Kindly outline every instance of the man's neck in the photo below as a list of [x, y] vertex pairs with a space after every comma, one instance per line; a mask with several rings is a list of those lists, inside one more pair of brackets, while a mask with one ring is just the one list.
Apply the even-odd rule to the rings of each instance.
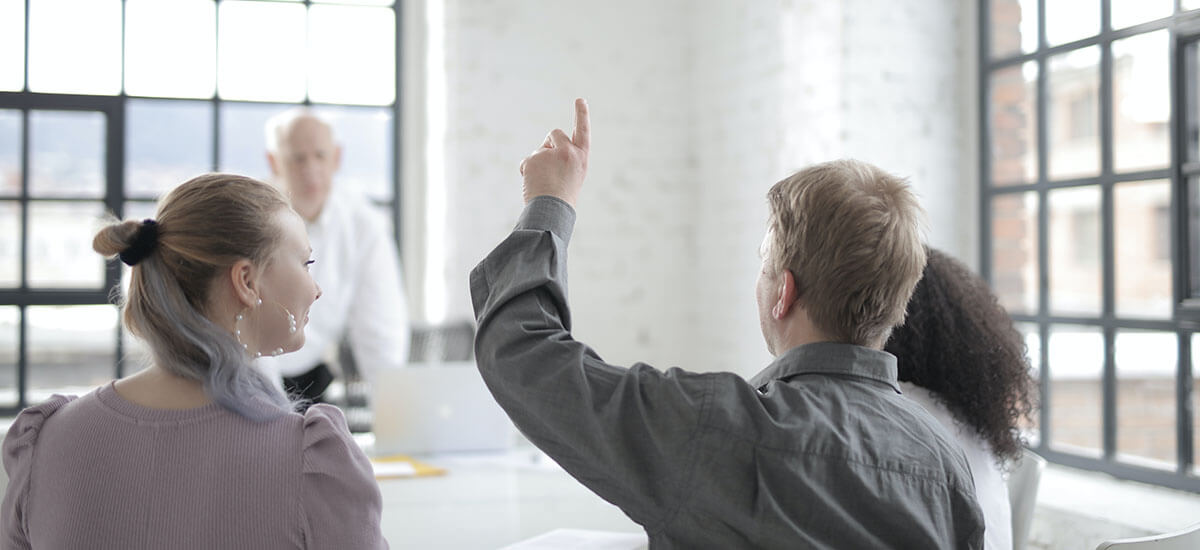
[[[323, 204], [307, 213], [301, 213], [301, 216], [307, 225], [313, 225], [318, 223], [321, 218], [321, 214], [325, 211], [327, 204]], [[310, 214], [312, 215], [305, 215]]]
[[788, 317], [781, 321], [780, 330], [780, 337], [777, 342], [777, 356], [793, 348], [812, 343], [836, 341], [814, 325], [802, 309], [797, 308]]

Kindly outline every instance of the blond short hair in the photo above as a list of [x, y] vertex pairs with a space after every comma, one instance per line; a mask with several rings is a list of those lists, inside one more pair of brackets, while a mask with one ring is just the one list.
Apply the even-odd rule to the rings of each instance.
[[836, 341], [880, 348], [894, 327], [903, 322], [907, 304], [923, 270], [927, 258], [922, 236], [924, 212], [906, 181], [865, 162], [843, 159], [810, 166], [775, 184], [768, 193], [770, 216], [768, 264], [777, 274], [789, 269], [795, 279], [798, 299], [817, 328]]

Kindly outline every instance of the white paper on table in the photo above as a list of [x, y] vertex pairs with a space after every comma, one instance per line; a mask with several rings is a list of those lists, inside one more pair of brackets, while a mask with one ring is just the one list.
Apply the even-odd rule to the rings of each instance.
[[645, 550], [648, 546], [648, 539], [645, 534], [574, 529], [557, 529], [505, 547], [500, 550], [559, 550], [567, 548], [575, 550]]
[[374, 471], [374, 475], [378, 478], [411, 477], [416, 476], [417, 472], [413, 464], [407, 461], [378, 461], [372, 460], [371, 463]]

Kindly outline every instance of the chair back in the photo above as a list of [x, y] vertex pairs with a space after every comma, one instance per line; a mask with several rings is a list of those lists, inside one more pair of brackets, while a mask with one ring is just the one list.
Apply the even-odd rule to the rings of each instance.
[[1112, 540], [1101, 543], [1096, 550], [1193, 550], [1200, 549], [1200, 522], [1184, 529], [1169, 533], [1144, 537]]
[[1041, 474], [1046, 464], [1046, 460], [1029, 449], [1025, 449], [1022, 454], [1022, 458], [1014, 467], [1007, 482], [1011, 509], [1012, 534], [1013, 550], [1024, 550], [1027, 546], [1031, 528]]

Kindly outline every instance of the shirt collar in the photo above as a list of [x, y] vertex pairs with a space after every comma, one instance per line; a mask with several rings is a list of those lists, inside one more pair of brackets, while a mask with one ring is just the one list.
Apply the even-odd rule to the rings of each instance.
[[335, 215], [331, 212], [338, 207], [336, 203], [338, 199], [335, 198], [336, 190], [331, 190], [328, 194], [319, 214], [314, 221], [306, 223], [310, 230], [314, 228], [323, 228], [328, 226], [331, 222], [331, 218]]
[[798, 346], [787, 351], [751, 379], [750, 383], [761, 391], [770, 382], [776, 380], [782, 381], [797, 375], [806, 374], [830, 374], [860, 377], [888, 384], [896, 393], [902, 393], [898, 381], [897, 358], [888, 352], [850, 344], [826, 342], [820, 342]]

